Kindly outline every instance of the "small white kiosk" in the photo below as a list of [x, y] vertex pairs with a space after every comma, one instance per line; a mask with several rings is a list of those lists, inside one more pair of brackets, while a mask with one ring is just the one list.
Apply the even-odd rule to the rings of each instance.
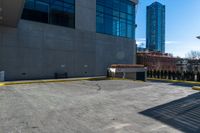
[[124, 78], [128, 79], [139, 80], [146, 81], [147, 73], [147, 68], [143, 66], [145, 65], [128, 64], [113, 64], [109, 69], [108, 67], [108, 72], [109, 76], [115, 78], [115, 77], [118, 78]]

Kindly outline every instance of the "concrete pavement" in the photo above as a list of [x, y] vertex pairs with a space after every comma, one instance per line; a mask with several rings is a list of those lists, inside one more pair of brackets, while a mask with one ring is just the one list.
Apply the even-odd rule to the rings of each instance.
[[[187, 87], [174, 85], [169, 83], [152, 83], [136, 82], [128, 80], [102, 80], [100, 81], [78, 81], [59, 83], [48, 83], [20, 85], [6, 86], [0, 87], [0, 133], [178, 133], [185, 132], [187, 127], [180, 127], [178, 128], [169, 123], [166, 123], [150, 116], [143, 112], [148, 111], [148, 109], [152, 109], [161, 105], [185, 98], [186, 97], [197, 94], [199, 92]], [[200, 101], [190, 100], [182, 100], [184, 104], [179, 107], [186, 106], [191, 107], [193, 103], [191, 101], [195, 102], [196, 104], [200, 104]], [[165, 112], [162, 110], [157, 115], [162, 116]], [[197, 126], [200, 122], [199, 119], [195, 119]], [[193, 130], [188, 129], [194, 133], [200, 129]], [[164, 109], [168, 107], [168, 104]]]

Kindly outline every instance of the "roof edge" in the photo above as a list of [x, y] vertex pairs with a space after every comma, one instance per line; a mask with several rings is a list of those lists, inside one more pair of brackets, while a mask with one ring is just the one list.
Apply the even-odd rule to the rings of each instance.
[[139, 0], [129, 0], [135, 3], [136, 4], [138, 4]]

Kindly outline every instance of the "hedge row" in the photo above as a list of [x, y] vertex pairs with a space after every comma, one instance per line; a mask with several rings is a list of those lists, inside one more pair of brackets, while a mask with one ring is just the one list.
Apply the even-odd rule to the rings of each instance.
[[[166, 79], [175, 80], [181, 80], [194, 81], [195, 79], [195, 73], [193, 72], [187, 72], [171, 71], [164, 71], [160, 70], [162, 71], [156, 70], [148, 70], [147, 73], [147, 77], [150, 78]], [[199, 71], [196, 75], [197, 77], [197, 81], [200, 81], [200, 73]]]

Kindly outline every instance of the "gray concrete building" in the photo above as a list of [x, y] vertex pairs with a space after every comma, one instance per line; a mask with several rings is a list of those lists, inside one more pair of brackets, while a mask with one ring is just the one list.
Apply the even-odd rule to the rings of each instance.
[[106, 75], [107, 68], [112, 64], [134, 64], [136, 63], [135, 24], [135, 7], [138, 2], [137, 0], [63, 0], [0, 0], [0, 71], [5, 71], [5, 80], [14, 80], [35, 79], [54, 78], [55, 73], [67, 73], [68, 77], [97, 76]]

